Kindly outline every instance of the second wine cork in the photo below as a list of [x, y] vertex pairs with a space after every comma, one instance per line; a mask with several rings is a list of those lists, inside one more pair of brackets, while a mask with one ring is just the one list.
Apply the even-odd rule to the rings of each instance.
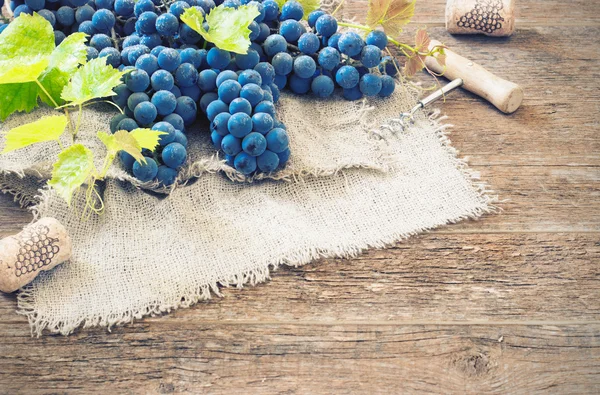
[[513, 34], [515, 27], [515, 0], [447, 0], [446, 9], [446, 28], [449, 33], [454, 34], [484, 34], [490, 36], [509, 36]]

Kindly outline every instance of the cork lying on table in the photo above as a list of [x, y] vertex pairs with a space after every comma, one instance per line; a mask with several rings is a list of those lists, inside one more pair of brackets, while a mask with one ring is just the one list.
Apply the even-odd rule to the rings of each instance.
[[0, 292], [14, 292], [30, 282], [42, 271], [49, 270], [71, 258], [72, 247], [71, 240], [64, 226], [54, 218], [47, 217], [25, 227], [19, 234], [0, 240]]
[[510, 36], [514, 32], [515, 26], [515, 0], [447, 0], [446, 9], [446, 28], [449, 33], [454, 34], [484, 34], [488, 36]]

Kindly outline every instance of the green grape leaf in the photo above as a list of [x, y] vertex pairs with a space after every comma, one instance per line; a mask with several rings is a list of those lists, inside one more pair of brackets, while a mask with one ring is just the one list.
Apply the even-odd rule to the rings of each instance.
[[137, 142], [142, 149], [147, 149], [153, 151], [159, 144], [160, 136], [168, 133], [165, 132], [148, 129], [137, 128], [139, 129], [135, 129], [129, 133]]
[[248, 27], [255, 17], [260, 14], [256, 6], [252, 6], [242, 5], [236, 9], [225, 7], [222, 5], [212, 9], [206, 17], [206, 21], [209, 26], [208, 31], [203, 28], [204, 17], [200, 11], [193, 7], [188, 8], [181, 16], [181, 20], [202, 36], [205, 40], [214, 44], [220, 49], [242, 54], [246, 54], [251, 43], [249, 38], [250, 30]]
[[93, 99], [115, 95], [112, 89], [121, 83], [121, 78], [126, 72], [119, 71], [111, 66], [106, 64], [106, 57], [100, 57], [92, 60], [81, 67], [74, 72], [69, 83], [62, 91], [61, 98], [66, 101], [68, 105], [80, 105]]
[[81, 65], [85, 64], [87, 59], [86, 40], [86, 33], [73, 33], [60, 43], [52, 53], [49, 60], [49, 69], [57, 69], [66, 73], [72, 73]]
[[[40, 88], [36, 85], [39, 90], [38, 94], [42, 101], [53, 108], [64, 104], [64, 100], [62, 100], [61, 95], [63, 89], [68, 84], [70, 75], [56, 68], [48, 69], [40, 78], [39, 81], [44, 88], [46, 92]], [[45, 93], [47, 92], [50, 96]]]
[[24, 111], [29, 112], [34, 109], [37, 105], [38, 92], [39, 86], [34, 82], [28, 82], [26, 83], [0, 84], [0, 121], [4, 121], [8, 116], [17, 111]]
[[36, 80], [46, 68], [49, 63], [49, 58], [55, 46], [53, 29], [49, 22], [41, 16], [36, 13], [32, 15], [24, 14], [12, 21], [0, 36], [0, 84], [31, 82]]
[[61, 152], [58, 156], [58, 161], [54, 163], [51, 180], [47, 182], [60, 196], [70, 204], [74, 190], [76, 190], [83, 184], [95, 173], [95, 169], [92, 152], [87, 148], [81, 144], [74, 144]]
[[68, 122], [66, 115], [43, 117], [37, 121], [20, 126], [10, 130], [6, 135], [6, 143], [2, 153], [7, 153], [30, 145], [36, 143], [48, 141], [59, 141], [60, 137], [64, 132]]
[[120, 130], [113, 134], [109, 134], [105, 132], [98, 132], [97, 136], [104, 144], [109, 152], [109, 155], [113, 155], [120, 151], [124, 151], [131, 155], [137, 161], [145, 162], [145, 159], [141, 152], [142, 148], [135, 138], [128, 132], [124, 130]]
[[383, 27], [385, 32], [390, 36], [398, 36], [402, 31], [402, 27], [408, 23], [414, 14], [416, 0], [369, 0], [369, 6], [367, 14], [367, 25], [373, 29], [379, 25]]

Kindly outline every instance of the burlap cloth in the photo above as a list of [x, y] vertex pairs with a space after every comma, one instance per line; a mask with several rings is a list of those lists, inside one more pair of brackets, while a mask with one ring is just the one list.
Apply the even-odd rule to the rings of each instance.
[[[73, 259], [48, 273], [44, 272], [18, 295], [18, 310], [28, 317], [33, 333], [39, 335], [45, 330], [67, 335], [80, 326], [110, 326], [188, 306], [219, 293], [219, 286], [254, 284], [267, 280], [271, 271], [281, 265], [298, 266], [322, 257], [351, 257], [368, 248], [382, 248], [419, 232], [464, 219], [477, 217], [494, 209], [494, 199], [449, 143], [446, 129], [433, 114], [420, 113], [413, 127], [403, 131], [395, 118], [415, 103], [416, 92], [399, 86], [392, 98], [347, 102], [338, 95], [327, 100], [283, 94], [277, 109], [279, 118], [288, 126], [293, 154], [288, 167], [274, 179], [246, 180], [224, 164], [210, 145], [205, 123], [188, 130], [190, 141], [190, 159], [179, 180], [180, 185], [166, 194], [147, 191], [153, 185], [141, 185], [116, 166], [103, 186], [105, 214], [81, 221], [84, 199], [81, 193], [69, 207], [50, 190], [43, 186], [59, 148], [54, 141], [0, 156], [0, 189], [13, 194], [22, 205], [31, 205], [36, 218], [50, 215], [61, 221], [69, 231], [74, 245]], [[86, 110], [79, 140], [98, 152], [98, 163], [103, 149], [94, 136], [98, 130], [107, 130], [112, 111], [102, 107], [91, 107]], [[30, 114], [14, 115], [0, 126], [1, 132], [53, 112], [48, 109], [39, 109]]]

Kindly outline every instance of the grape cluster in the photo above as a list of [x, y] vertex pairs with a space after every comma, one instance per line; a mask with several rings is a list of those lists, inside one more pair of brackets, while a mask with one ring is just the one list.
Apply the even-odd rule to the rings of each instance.
[[[210, 122], [211, 139], [216, 148], [224, 152], [227, 163], [243, 174], [268, 173], [284, 168], [290, 155], [289, 140], [285, 125], [277, 119], [275, 107], [282, 89], [286, 88], [297, 94], [311, 93], [318, 98], [331, 97], [337, 86], [347, 100], [356, 100], [366, 96], [390, 97], [395, 87], [394, 77], [398, 71], [398, 61], [382, 53], [388, 42], [387, 36], [381, 31], [372, 31], [364, 38], [354, 32], [338, 32], [338, 23], [333, 16], [318, 9], [305, 16], [303, 6], [296, 1], [288, 1], [280, 8], [276, 0], [181, 0], [177, 1], [147, 0], [11, 0], [11, 6], [16, 15], [36, 11], [53, 25], [57, 44], [72, 32], [84, 32], [89, 36], [88, 59], [105, 57], [110, 65], [128, 72], [115, 90], [114, 102], [125, 111], [111, 120], [111, 130], [131, 130], [142, 127], [163, 131], [158, 149], [154, 153], [144, 152], [146, 163], [137, 162], [128, 154], [120, 153], [125, 168], [141, 181], [157, 181], [166, 187], [174, 183], [179, 168], [185, 163], [187, 155], [186, 129], [195, 122], [199, 113], [203, 113]], [[249, 26], [251, 44], [246, 54], [237, 54], [220, 49], [205, 41], [203, 37], [180, 20], [186, 8], [195, 7], [203, 16], [219, 5], [235, 8], [245, 5], [255, 6], [260, 13]], [[204, 29], [211, 30], [205, 21]]]

